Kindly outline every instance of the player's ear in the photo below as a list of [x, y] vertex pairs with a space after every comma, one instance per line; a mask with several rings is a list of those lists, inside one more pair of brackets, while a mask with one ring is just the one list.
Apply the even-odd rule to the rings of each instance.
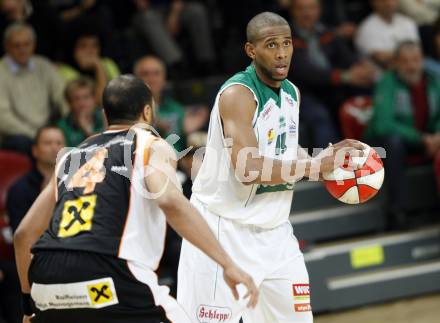
[[245, 51], [248, 57], [254, 60], [256, 55], [255, 52], [255, 45], [250, 42], [246, 42], [245, 45]]
[[144, 107], [142, 114], [142, 118], [147, 124], [152, 125], [153, 121], [153, 109], [151, 105], [150, 104], [146, 104]]

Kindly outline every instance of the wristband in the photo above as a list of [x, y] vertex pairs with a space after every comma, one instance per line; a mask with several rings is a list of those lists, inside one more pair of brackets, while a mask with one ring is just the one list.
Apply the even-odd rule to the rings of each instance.
[[24, 315], [29, 316], [31, 316], [34, 312], [31, 302], [31, 295], [26, 293], [22, 293], [22, 308]]

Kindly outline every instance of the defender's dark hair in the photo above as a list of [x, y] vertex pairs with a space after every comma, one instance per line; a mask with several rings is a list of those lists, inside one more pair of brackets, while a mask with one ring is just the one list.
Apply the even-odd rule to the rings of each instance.
[[260, 30], [266, 27], [279, 26], [285, 26], [283, 25], [289, 26], [289, 23], [281, 16], [275, 13], [271, 12], [262, 12], [251, 19], [247, 25], [246, 31], [247, 41], [253, 43], [258, 40], [259, 36]]
[[152, 105], [152, 95], [150, 90], [142, 80], [131, 74], [124, 74], [110, 81], [104, 89], [103, 98], [103, 108], [109, 124], [123, 123], [129, 121], [136, 121], [143, 111], [145, 105]]

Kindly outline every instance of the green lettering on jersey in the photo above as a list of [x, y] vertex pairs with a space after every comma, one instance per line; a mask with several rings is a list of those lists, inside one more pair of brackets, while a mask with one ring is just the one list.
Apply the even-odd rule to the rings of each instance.
[[294, 189], [294, 184], [291, 184], [287, 183], [285, 184], [271, 185], [267, 185], [261, 184], [258, 188], [256, 192], [256, 194], [260, 194], [272, 192], [276, 192], [292, 190]]

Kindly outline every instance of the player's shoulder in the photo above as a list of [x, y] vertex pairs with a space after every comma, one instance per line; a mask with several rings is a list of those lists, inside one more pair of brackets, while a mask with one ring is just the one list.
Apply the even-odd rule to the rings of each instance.
[[286, 78], [283, 82], [283, 87], [294, 99], [294, 100], [298, 101], [300, 96], [300, 92], [299, 89], [294, 83], [287, 79]]
[[155, 137], [151, 142], [150, 146], [148, 147], [151, 153], [151, 155], [156, 154], [163, 157], [173, 159], [177, 159], [175, 151], [173, 147], [165, 140], [163, 138]]
[[252, 65], [251, 65], [244, 70], [237, 73], [228, 79], [222, 86], [220, 92], [223, 92], [225, 89], [235, 85], [241, 85], [248, 88], [251, 92], [254, 87], [255, 87], [254, 80], [254, 75], [255, 71]]

